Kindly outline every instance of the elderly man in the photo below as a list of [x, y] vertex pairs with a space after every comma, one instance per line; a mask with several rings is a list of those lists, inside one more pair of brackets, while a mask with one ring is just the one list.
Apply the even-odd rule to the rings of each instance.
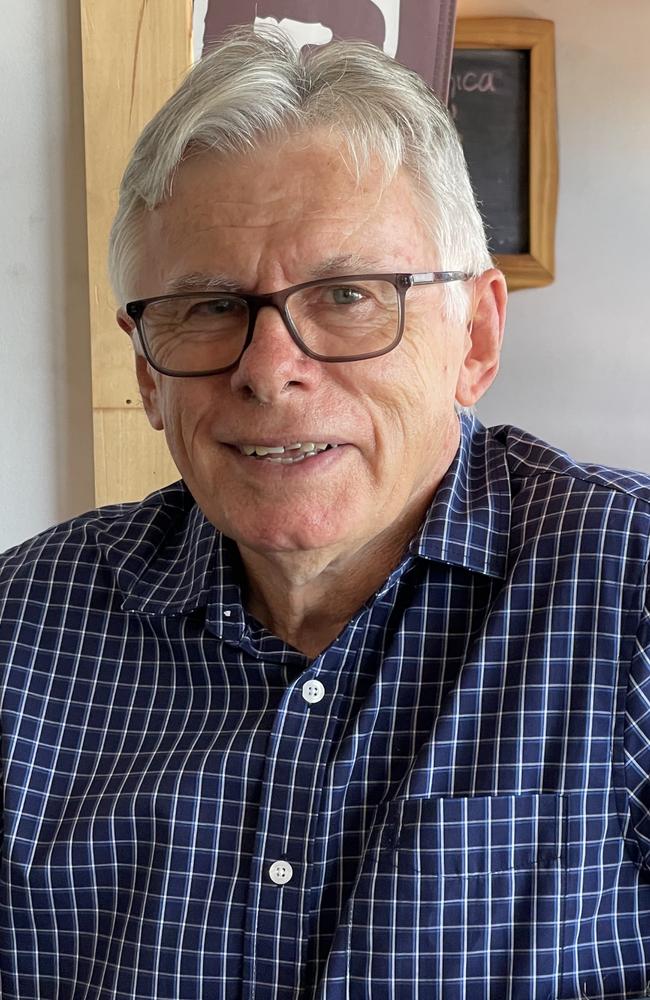
[[581, 464], [514, 427], [484, 428], [469, 412], [497, 372], [506, 297], [503, 276], [492, 267], [457, 138], [445, 111], [420, 80], [368, 45], [341, 43], [300, 56], [278, 36], [243, 32], [202, 62], [143, 132], [126, 172], [110, 247], [120, 326], [131, 336], [144, 407], [153, 426], [164, 431], [183, 480], [137, 503], [95, 511], [45, 533], [5, 556], [0, 577], [4, 832], [0, 890], [2, 998], [225, 1000], [570, 1000], [643, 996], [650, 978], [650, 626], [646, 598], [650, 519], [650, 479]]

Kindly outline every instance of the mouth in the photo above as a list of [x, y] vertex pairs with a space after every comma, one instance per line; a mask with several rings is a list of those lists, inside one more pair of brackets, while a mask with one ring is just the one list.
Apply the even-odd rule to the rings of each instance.
[[315, 458], [325, 452], [334, 450], [339, 447], [339, 443], [323, 442], [297, 442], [284, 445], [248, 444], [238, 444], [230, 445], [241, 455], [254, 461], [280, 465], [294, 465]]

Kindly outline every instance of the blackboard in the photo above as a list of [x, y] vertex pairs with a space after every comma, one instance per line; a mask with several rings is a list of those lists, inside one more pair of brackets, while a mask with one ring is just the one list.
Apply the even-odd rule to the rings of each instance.
[[485, 223], [491, 252], [495, 254], [526, 254], [530, 252], [530, 199], [529, 176], [530, 144], [530, 50], [505, 49], [501, 50], [464, 48], [454, 50], [450, 90], [450, 108], [461, 137], [470, 175]]

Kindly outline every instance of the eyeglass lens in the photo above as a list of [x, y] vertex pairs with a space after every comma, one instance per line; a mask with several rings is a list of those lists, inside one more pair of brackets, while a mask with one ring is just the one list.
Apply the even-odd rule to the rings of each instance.
[[[308, 349], [326, 359], [344, 358], [383, 350], [393, 343], [398, 333], [400, 313], [398, 294], [393, 284], [382, 279], [362, 279], [349, 283], [335, 282], [310, 286], [293, 292], [287, 299], [286, 307], [295, 331]], [[245, 300], [235, 295], [223, 293], [208, 297], [201, 295], [180, 296], [148, 303], [142, 318], [143, 331], [151, 358], [158, 365], [171, 371], [188, 373], [223, 368], [237, 361], [244, 344], [249, 326], [249, 310]]]

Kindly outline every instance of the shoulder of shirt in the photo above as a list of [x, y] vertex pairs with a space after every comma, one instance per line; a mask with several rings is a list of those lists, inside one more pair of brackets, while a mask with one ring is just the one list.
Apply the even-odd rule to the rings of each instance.
[[498, 425], [489, 428], [488, 433], [504, 447], [511, 482], [522, 488], [542, 478], [563, 478], [577, 485], [581, 482], [591, 489], [607, 491], [628, 497], [630, 501], [650, 505], [650, 474], [632, 470], [609, 467], [604, 465], [578, 462], [566, 453], [516, 426]]
[[33, 579], [38, 567], [40, 577], [52, 576], [60, 565], [95, 565], [108, 559], [117, 567], [128, 560], [131, 564], [136, 553], [143, 568], [166, 536], [187, 519], [188, 512], [196, 505], [184, 482], [180, 481], [154, 492], [141, 501], [107, 506], [94, 509], [54, 526], [15, 546], [0, 555], [0, 585], [23, 578], [27, 582]]

